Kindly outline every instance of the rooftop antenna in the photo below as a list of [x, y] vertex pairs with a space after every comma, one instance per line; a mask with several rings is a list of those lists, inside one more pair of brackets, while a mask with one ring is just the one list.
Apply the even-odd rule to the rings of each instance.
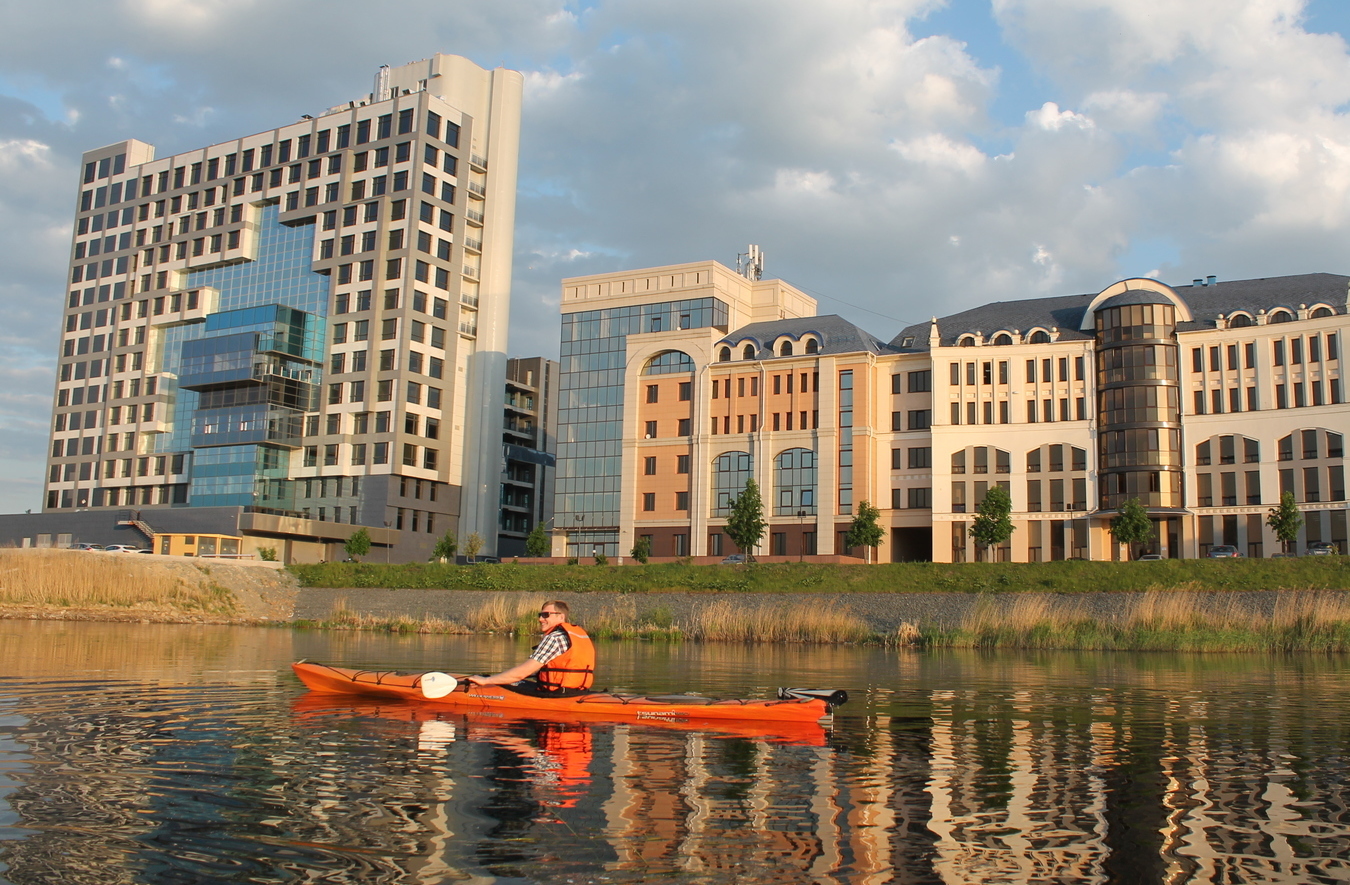
[[388, 65], [381, 65], [375, 77], [374, 84], [374, 93], [373, 97], [374, 101], [378, 102], [386, 100], [390, 97], [390, 69]]
[[757, 245], [752, 244], [747, 247], [747, 252], [737, 254], [737, 272], [749, 280], [755, 281], [762, 280], [764, 260], [764, 254]]

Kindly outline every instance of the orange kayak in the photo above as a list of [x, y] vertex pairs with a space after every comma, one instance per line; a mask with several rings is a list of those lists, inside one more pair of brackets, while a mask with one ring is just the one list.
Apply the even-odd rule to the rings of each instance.
[[508, 710], [521, 714], [545, 717], [555, 714], [577, 714], [614, 719], [678, 722], [732, 722], [736, 721], [815, 722], [831, 717], [833, 708], [847, 701], [846, 691], [779, 689], [778, 698], [720, 700], [690, 695], [642, 696], [599, 692], [564, 698], [538, 697], [513, 691], [507, 686], [476, 686], [463, 681], [449, 694], [432, 700], [423, 695], [422, 674], [403, 674], [391, 671], [356, 670], [302, 661], [291, 665], [297, 676], [312, 692], [392, 698], [453, 707], [468, 711]]
[[742, 738], [771, 743], [805, 746], [825, 746], [829, 737], [828, 725], [813, 721], [691, 721], [664, 717], [637, 721], [619, 721], [602, 713], [555, 711], [544, 715], [525, 710], [495, 709], [487, 711], [446, 706], [442, 701], [414, 700], [308, 691], [292, 702], [292, 713], [299, 720], [314, 721], [330, 718], [358, 717], [404, 723], [449, 723], [463, 728], [465, 737], [494, 734], [522, 723], [542, 723], [567, 729], [582, 729], [597, 725], [631, 725], [636, 728], [666, 731], [695, 731], [717, 737]]

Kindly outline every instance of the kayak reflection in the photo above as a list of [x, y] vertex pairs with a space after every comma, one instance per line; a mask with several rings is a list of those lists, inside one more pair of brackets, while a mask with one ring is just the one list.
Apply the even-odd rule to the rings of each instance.
[[[427, 749], [443, 748], [455, 740], [471, 740], [478, 734], [489, 740], [495, 731], [520, 723], [566, 726], [565, 734], [582, 727], [590, 735], [589, 726], [614, 725], [616, 720], [605, 713], [555, 712], [543, 718], [512, 711], [482, 711], [448, 708], [439, 704], [410, 700], [374, 699], [364, 696], [309, 692], [293, 701], [292, 709], [296, 718], [331, 717], [363, 717], [392, 721], [421, 723], [418, 746]], [[816, 722], [762, 721], [732, 722], [653, 719], [629, 724], [629, 728], [641, 730], [697, 732], [712, 737], [742, 738], [777, 744], [818, 747], [827, 746], [830, 730]], [[568, 744], [558, 737], [558, 747]]]

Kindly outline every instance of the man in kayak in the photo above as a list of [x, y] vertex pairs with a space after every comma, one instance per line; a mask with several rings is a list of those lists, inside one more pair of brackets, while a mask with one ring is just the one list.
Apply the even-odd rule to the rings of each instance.
[[595, 665], [594, 646], [585, 630], [567, 620], [570, 607], [564, 601], [550, 601], [543, 604], [538, 615], [543, 639], [524, 662], [493, 676], [467, 676], [466, 680], [476, 685], [510, 685], [514, 691], [542, 696], [572, 696], [586, 693], [593, 684]]

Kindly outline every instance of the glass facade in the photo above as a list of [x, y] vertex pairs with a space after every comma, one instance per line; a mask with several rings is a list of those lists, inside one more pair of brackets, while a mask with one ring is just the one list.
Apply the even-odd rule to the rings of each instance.
[[778, 516], [793, 516], [803, 511], [808, 515], [816, 514], [816, 455], [811, 449], [793, 448], [781, 452], [775, 460], [775, 491], [774, 514]]
[[713, 505], [712, 512], [713, 517], [725, 517], [730, 514], [733, 501], [744, 491], [747, 481], [753, 477], [753, 458], [748, 452], [732, 452], [722, 454], [713, 460], [712, 467]]
[[[610, 556], [619, 555], [618, 532], [620, 513], [624, 375], [627, 335], [674, 330], [714, 327], [726, 331], [729, 314], [728, 305], [715, 297], [567, 313], [562, 318], [558, 456], [555, 525], [570, 529], [582, 550], [598, 549]], [[669, 371], [689, 371], [678, 367]]]
[[1113, 511], [1130, 498], [1137, 499], [1144, 507], [1173, 509], [1183, 507], [1180, 436], [1180, 398], [1177, 373], [1176, 308], [1172, 303], [1141, 303], [1112, 305], [1110, 301], [1095, 314], [1097, 344], [1100, 508]]
[[157, 452], [191, 452], [189, 504], [193, 506], [249, 506], [278, 511], [293, 511], [294, 500], [288, 477], [290, 450], [300, 445], [303, 412], [315, 409], [322, 372], [329, 277], [311, 270], [314, 233], [313, 224], [283, 225], [278, 220], [278, 207], [274, 204], [261, 208], [256, 261], [189, 272], [184, 288], [216, 290], [216, 310], [202, 322], [165, 328], [159, 368], [175, 392], [171, 432], [159, 436]]

